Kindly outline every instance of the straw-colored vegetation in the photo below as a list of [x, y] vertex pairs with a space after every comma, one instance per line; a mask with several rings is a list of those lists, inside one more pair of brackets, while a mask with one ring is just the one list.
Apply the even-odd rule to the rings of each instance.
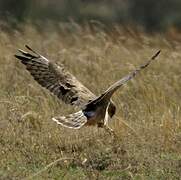
[[[82, 28], [74, 23], [71, 28], [62, 26], [57, 30], [49, 29], [42, 32], [29, 25], [25, 26], [21, 31], [15, 31], [8, 33], [1, 31], [0, 36], [0, 115], [0, 179], [18, 179], [30, 177], [39, 172], [33, 179], [133, 179], [179, 179], [181, 175], [181, 82], [181, 43], [168, 36], [155, 35], [151, 36], [118, 27], [108, 33], [95, 26]], [[72, 130], [61, 127], [51, 120], [52, 116], [66, 114], [75, 111], [72, 107], [64, 104], [46, 90], [40, 87], [33, 79], [18, 60], [13, 57], [18, 48], [22, 48], [26, 43], [54, 62], [61, 63], [84, 84], [98, 95], [111, 84], [137, 67], [154, 54], [159, 48], [163, 51], [158, 58], [149, 68], [144, 70], [133, 80], [127, 84], [114, 95], [113, 99], [117, 106], [116, 119], [111, 120], [110, 125], [115, 131], [118, 137], [114, 139], [102, 129], [94, 127]], [[48, 166], [47, 165], [61, 158], [61, 160]], [[134, 131], [121, 122], [126, 122]]]

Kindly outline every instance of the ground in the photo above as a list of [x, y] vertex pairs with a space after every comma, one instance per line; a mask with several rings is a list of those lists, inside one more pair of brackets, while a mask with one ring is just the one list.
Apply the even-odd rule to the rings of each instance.
[[[0, 175], [1, 179], [81, 179], [155, 179], [179, 179], [181, 175], [181, 94], [181, 42], [168, 35], [155, 34], [151, 35], [116, 26], [109, 32], [105, 31], [99, 27], [81, 27], [75, 23], [69, 29], [62, 26], [57, 29], [50, 29], [41, 30], [29, 24], [11, 32], [0, 32], [0, 75], [0, 160]], [[162, 49], [161, 53], [157, 60], [152, 63], [150, 67], [142, 71], [135, 79], [128, 83], [112, 97], [117, 107], [116, 117], [108, 122], [118, 137], [114, 139], [101, 128], [89, 127], [78, 130], [67, 129], [58, 125], [50, 119], [54, 116], [65, 115], [76, 110], [64, 104], [46, 90], [40, 87], [33, 79], [18, 60], [13, 57], [19, 47], [23, 50], [25, 43], [49, 59], [57, 63], [61, 63], [95, 94], [99, 94], [114, 82], [130, 72], [150, 58], [157, 50]]]

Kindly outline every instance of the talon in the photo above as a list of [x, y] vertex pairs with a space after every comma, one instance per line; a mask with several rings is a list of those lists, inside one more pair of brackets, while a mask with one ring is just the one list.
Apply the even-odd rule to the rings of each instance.
[[105, 129], [109, 134], [114, 136], [115, 138], [116, 136], [116, 135], [113, 129], [112, 129], [108, 126], [105, 125], [104, 127]]

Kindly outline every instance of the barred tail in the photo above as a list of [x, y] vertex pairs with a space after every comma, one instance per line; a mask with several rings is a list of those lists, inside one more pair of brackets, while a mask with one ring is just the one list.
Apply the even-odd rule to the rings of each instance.
[[61, 116], [52, 118], [52, 120], [56, 122], [56, 123], [68, 128], [77, 129], [81, 128], [87, 121], [87, 118], [82, 111], [78, 111], [78, 112], [71, 114], [70, 114], [66, 116]]

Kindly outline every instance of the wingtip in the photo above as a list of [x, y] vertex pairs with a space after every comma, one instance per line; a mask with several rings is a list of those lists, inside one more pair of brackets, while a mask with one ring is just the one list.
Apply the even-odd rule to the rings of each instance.
[[25, 44], [24, 46], [26, 46], [24, 47], [31, 51], [35, 53], [29, 45]]
[[22, 61], [26, 59], [23, 57], [23, 56], [15, 54], [14, 57]]
[[40, 57], [40, 54], [39, 54], [32, 49], [31, 47], [26, 44], [25, 43], [25, 47], [29, 50], [31, 51], [39, 57]]
[[16, 54], [14, 54], [14, 57], [18, 58], [18, 55]]
[[23, 54], [26, 53], [28, 52], [23, 51], [25, 50], [19, 49], [18, 50], [19, 52]]
[[159, 55], [161, 52], [161, 50], [158, 50], [157, 54]]
[[24, 46], [28, 49], [32, 49], [26, 44]]
[[156, 52], [151, 59], [155, 59], [161, 52], [161, 50], [160, 50]]

